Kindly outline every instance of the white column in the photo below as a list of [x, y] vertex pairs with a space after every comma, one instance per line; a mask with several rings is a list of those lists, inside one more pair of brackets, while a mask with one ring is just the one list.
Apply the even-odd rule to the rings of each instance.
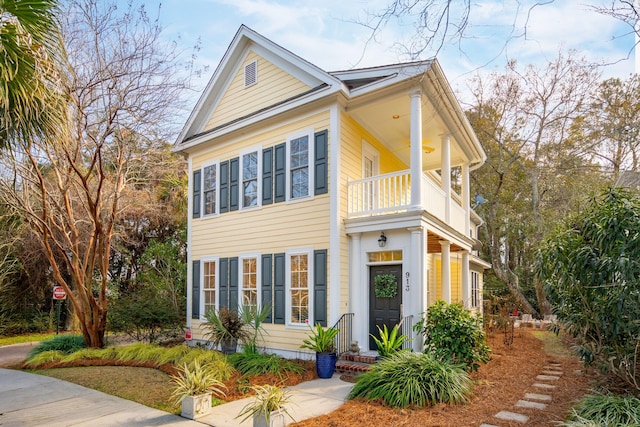
[[450, 147], [450, 135], [447, 134], [442, 136], [441, 143], [442, 147], [441, 154], [441, 181], [442, 189], [445, 193], [445, 221], [448, 225], [451, 220], [451, 170]]
[[451, 303], [451, 288], [450, 265], [450, 242], [442, 240], [440, 241], [441, 249], [441, 278], [442, 298], [446, 303]]
[[421, 92], [417, 91], [411, 94], [410, 138], [410, 160], [411, 182], [411, 205], [415, 210], [422, 209], [424, 201], [421, 200], [422, 196], [422, 131]]
[[462, 206], [465, 212], [465, 227], [464, 232], [465, 236], [470, 236], [470, 214], [471, 210], [470, 203], [470, 186], [469, 167], [468, 163], [462, 164]]
[[470, 279], [469, 256], [469, 251], [462, 251], [461, 281], [463, 306], [466, 308], [470, 308], [471, 295], [470, 284]]
[[[426, 305], [422, 305], [425, 297], [428, 293], [426, 277], [426, 261], [427, 249], [425, 236], [426, 232], [423, 227], [412, 227], [407, 229], [411, 232], [411, 249], [410, 253], [411, 259], [411, 263], [408, 269], [409, 277], [404, 272], [403, 283], [403, 316], [413, 315], [413, 323], [415, 323], [426, 309]], [[414, 351], [420, 352], [423, 346], [421, 337], [415, 336], [412, 344]]]
[[354, 313], [353, 325], [353, 339], [358, 341], [362, 349], [368, 346], [368, 296], [367, 284], [362, 275], [363, 265], [361, 261], [361, 233], [355, 233], [350, 235], [351, 248], [350, 249], [350, 280], [349, 299], [350, 311]]

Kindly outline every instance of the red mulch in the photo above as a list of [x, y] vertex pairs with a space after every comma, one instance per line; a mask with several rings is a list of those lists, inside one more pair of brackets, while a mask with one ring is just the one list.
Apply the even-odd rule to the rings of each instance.
[[[375, 403], [357, 400], [347, 402], [333, 413], [298, 423], [294, 426], [301, 427], [374, 426], [382, 425], [398, 427], [403, 426], [477, 426], [484, 423], [500, 426], [554, 426], [567, 415], [573, 403], [589, 391], [595, 377], [595, 373], [585, 373], [582, 364], [577, 358], [560, 355], [548, 355], [544, 350], [542, 342], [531, 334], [529, 330], [516, 330], [514, 342], [511, 346], [504, 345], [502, 334], [497, 334], [487, 340], [492, 349], [492, 359], [472, 375], [475, 385], [473, 398], [466, 405], [451, 405], [441, 404], [427, 408], [394, 409]], [[549, 363], [561, 363], [563, 373], [554, 390], [548, 392], [532, 387], [535, 379]], [[553, 400], [545, 410], [514, 408], [515, 403], [524, 398], [525, 393], [552, 394]], [[492, 416], [502, 410], [516, 412], [528, 415], [530, 420], [526, 423], [508, 422], [497, 419]]]

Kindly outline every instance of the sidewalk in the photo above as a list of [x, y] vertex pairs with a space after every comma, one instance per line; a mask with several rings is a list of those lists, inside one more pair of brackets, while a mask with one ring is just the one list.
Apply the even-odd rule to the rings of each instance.
[[[194, 421], [189, 420], [130, 401], [64, 381], [49, 377], [28, 373], [23, 371], [0, 368], [0, 425], [5, 426], [158, 426], [202, 427], [208, 425], [217, 427], [252, 426], [252, 419], [242, 423], [236, 417], [251, 398], [231, 402], [214, 407], [209, 414]], [[353, 384], [341, 381], [337, 375], [330, 379], [318, 379], [306, 382], [290, 388], [293, 401], [286, 407], [297, 422], [331, 412], [343, 404]], [[291, 419], [287, 417], [287, 423], [293, 423]]]
[[0, 425], [6, 426], [132, 426], [203, 427], [203, 424], [185, 419], [123, 399], [57, 379], [16, 370], [0, 369]]

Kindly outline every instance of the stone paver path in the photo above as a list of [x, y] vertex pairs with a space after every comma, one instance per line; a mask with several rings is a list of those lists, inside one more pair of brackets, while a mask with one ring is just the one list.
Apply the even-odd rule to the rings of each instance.
[[[518, 409], [537, 410], [545, 410], [549, 404], [553, 399], [552, 393], [556, 386], [552, 384], [560, 380], [563, 373], [561, 364], [557, 363], [550, 363], [546, 366], [544, 366], [542, 372], [535, 378], [536, 382], [531, 385], [541, 391], [537, 393], [528, 392], [524, 394], [524, 399], [519, 400], [515, 403], [513, 411], [509, 410], [503, 410], [494, 415], [494, 418], [498, 420], [513, 421], [520, 423], [526, 423], [530, 417], [517, 411]], [[484, 423], [479, 427], [499, 427], [493, 424]]]

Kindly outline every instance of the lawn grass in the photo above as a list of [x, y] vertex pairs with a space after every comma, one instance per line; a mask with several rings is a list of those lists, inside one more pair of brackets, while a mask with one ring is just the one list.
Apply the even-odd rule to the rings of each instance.
[[54, 333], [36, 333], [32, 334], [20, 335], [8, 337], [0, 337], [0, 346], [4, 346], [29, 342], [34, 342], [53, 339], [57, 335]]
[[31, 371], [37, 374], [48, 376], [71, 382], [109, 394], [140, 403], [146, 406], [175, 414], [180, 414], [180, 407], [171, 405], [172, 400], [171, 395], [173, 388], [168, 375], [156, 369], [149, 368], [114, 366], [96, 366], [94, 367], [85, 367], [63, 368]]
[[561, 337], [550, 331], [544, 330], [537, 331], [533, 330], [532, 333], [535, 337], [543, 342], [545, 352], [551, 356], [560, 357], [568, 357], [575, 356], [562, 342]]

